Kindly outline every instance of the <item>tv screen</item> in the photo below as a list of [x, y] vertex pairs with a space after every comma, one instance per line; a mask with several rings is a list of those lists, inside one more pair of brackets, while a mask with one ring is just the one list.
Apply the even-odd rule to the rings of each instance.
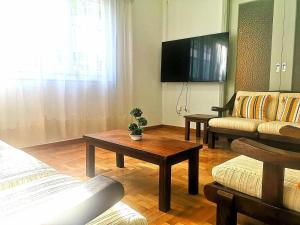
[[191, 38], [172, 41], [164, 42], [162, 44], [161, 78], [161, 82], [222, 82], [226, 80], [227, 68], [228, 42], [228, 33], [221, 33], [217, 34]]

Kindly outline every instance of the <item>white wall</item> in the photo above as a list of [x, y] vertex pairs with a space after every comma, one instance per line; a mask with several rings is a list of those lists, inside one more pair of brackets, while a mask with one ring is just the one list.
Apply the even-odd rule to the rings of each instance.
[[162, 38], [162, 0], [133, 0], [133, 59], [134, 93], [134, 103], [136, 107], [141, 107], [145, 114], [150, 125], [157, 125], [162, 123], [162, 89], [160, 81], [161, 42]]
[[[227, 0], [163, 0], [163, 39], [164, 41], [216, 33], [225, 31], [227, 18], [226, 12], [227, 8]], [[217, 83], [192, 83], [190, 86], [190, 91], [188, 97], [189, 113], [208, 113], [213, 114], [210, 110], [211, 106], [218, 106], [223, 104], [223, 84]], [[176, 102], [181, 90], [182, 84], [180, 83], [163, 83], [162, 88], [162, 123], [169, 125], [184, 126], [184, 121], [183, 117], [176, 114]], [[184, 97], [182, 97], [179, 105], [184, 106]]]

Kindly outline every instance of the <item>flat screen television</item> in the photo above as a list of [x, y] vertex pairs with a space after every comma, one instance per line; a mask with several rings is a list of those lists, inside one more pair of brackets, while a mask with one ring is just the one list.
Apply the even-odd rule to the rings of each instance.
[[178, 40], [163, 42], [162, 47], [161, 74], [161, 82], [222, 82], [226, 81], [227, 69], [228, 41], [229, 37], [229, 32], [221, 33], [190, 38]]

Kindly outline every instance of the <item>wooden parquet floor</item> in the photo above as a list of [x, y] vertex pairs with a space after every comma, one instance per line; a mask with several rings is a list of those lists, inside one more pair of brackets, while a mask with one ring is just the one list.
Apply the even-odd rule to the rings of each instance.
[[[172, 181], [171, 210], [167, 213], [160, 212], [158, 209], [158, 166], [138, 160], [127, 157], [125, 157], [125, 168], [121, 169], [115, 166], [115, 154], [109, 151], [100, 149], [96, 149], [96, 174], [108, 176], [119, 181], [124, 185], [125, 191], [125, 197], [121, 200], [145, 216], [151, 225], [194, 225], [198, 224], [207, 225], [215, 224], [215, 205], [206, 200], [203, 194], [203, 185], [212, 181], [211, 171], [212, 167], [236, 156], [234, 153], [229, 150], [229, 144], [225, 141], [220, 141], [223, 145], [217, 145], [217, 149], [210, 149], [206, 146], [200, 151], [200, 166], [199, 170], [200, 174], [199, 180], [200, 190], [200, 194], [196, 196], [188, 195], [187, 190], [188, 177], [187, 162], [179, 163], [172, 167]], [[25, 151], [62, 172], [82, 180], [88, 179], [85, 175], [85, 143], [75, 143], [73, 144], [63, 144], [50, 147], [36, 147], [24, 149]], [[146, 131], [148, 133], [183, 140], [184, 136], [183, 130], [164, 127]], [[191, 141], [196, 141], [193, 132], [191, 134]], [[224, 145], [228, 147], [219, 148]]]

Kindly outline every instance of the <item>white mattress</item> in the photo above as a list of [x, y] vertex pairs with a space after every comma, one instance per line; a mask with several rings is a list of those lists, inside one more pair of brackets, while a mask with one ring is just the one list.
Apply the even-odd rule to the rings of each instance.
[[[261, 198], [262, 192], [262, 174], [263, 162], [244, 156], [239, 156], [213, 168], [212, 173], [215, 181], [229, 188], [245, 193], [254, 197]], [[286, 208], [300, 212], [300, 190], [299, 186], [300, 180], [300, 170], [285, 169], [284, 192], [284, 198], [283, 203]]]

